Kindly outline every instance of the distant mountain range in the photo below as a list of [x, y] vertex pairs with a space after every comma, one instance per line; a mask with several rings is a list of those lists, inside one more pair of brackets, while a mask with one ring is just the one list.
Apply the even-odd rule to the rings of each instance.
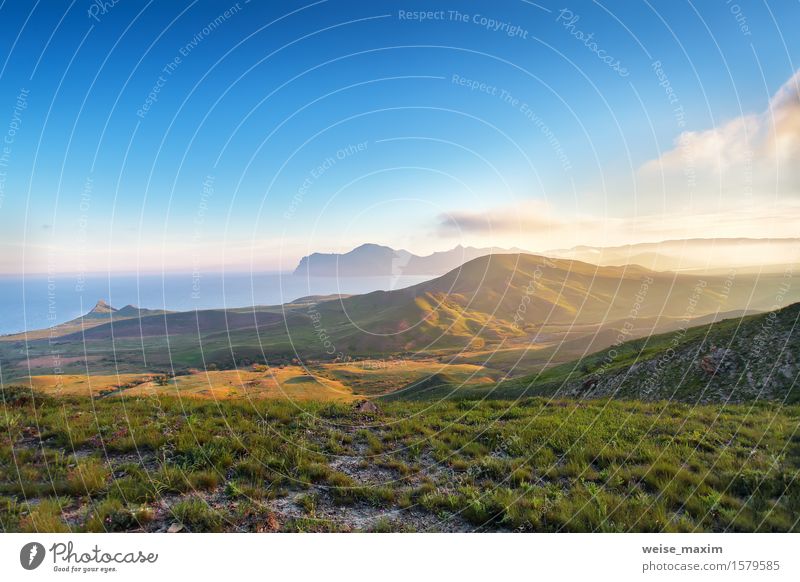
[[635, 264], [657, 271], [689, 271], [720, 274], [735, 268], [739, 273], [780, 272], [800, 262], [800, 238], [757, 239], [743, 238], [719, 238], [715, 239], [694, 239], [670, 240], [654, 243], [643, 243], [609, 247], [578, 246], [567, 249], [555, 249], [544, 252], [547, 256], [579, 260], [603, 266], [614, 265]]
[[[317, 308], [330, 336], [347, 351], [389, 353], [398, 351], [482, 349], [489, 346], [585, 339], [598, 340], [608, 346], [621, 329], [628, 327], [637, 331], [633, 335], [648, 335], [654, 331], [679, 328], [690, 320], [720, 312], [738, 310], [768, 310], [773, 306], [776, 294], [784, 282], [783, 275], [739, 276], [732, 280], [727, 276], [688, 275], [654, 271], [638, 266], [602, 267], [578, 261], [548, 258], [530, 254], [493, 254], [474, 259], [440, 277], [404, 289], [376, 292], [320, 303]], [[800, 300], [800, 290], [789, 289], [785, 299]]]
[[481, 248], [458, 246], [448, 251], [438, 252], [425, 256], [416, 255], [408, 251], [375, 244], [364, 244], [346, 253], [316, 253], [303, 257], [294, 271], [295, 275], [322, 277], [407, 276], [440, 276], [476, 258], [492, 254], [539, 254], [555, 258], [571, 259], [602, 266], [618, 266], [634, 264], [656, 271], [690, 271], [711, 274], [723, 274], [733, 268], [742, 273], [779, 272], [800, 262], [800, 238], [776, 239], [725, 238], [721, 239], [700, 239], [670, 240], [654, 243], [643, 243], [610, 247], [578, 246], [567, 249], [556, 249], [535, 253], [523, 249]]
[[438, 252], [425, 256], [416, 255], [405, 250], [399, 250], [376, 244], [364, 244], [346, 253], [314, 253], [302, 258], [294, 272], [295, 275], [322, 277], [406, 276], [438, 276], [448, 272], [476, 258], [492, 254], [515, 253], [528, 253], [522, 249], [480, 248], [458, 246], [448, 251]]

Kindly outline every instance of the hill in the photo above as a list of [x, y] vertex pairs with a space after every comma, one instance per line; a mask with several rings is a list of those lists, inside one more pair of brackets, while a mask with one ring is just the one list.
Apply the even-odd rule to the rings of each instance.
[[578, 360], [518, 379], [507, 381], [497, 386], [494, 396], [506, 398], [532, 394], [564, 397], [611, 397], [647, 400], [677, 400], [695, 403], [773, 400], [788, 403], [800, 403], [800, 302], [776, 311], [723, 321], [623, 343]]
[[116, 309], [103, 299], [99, 299], [93, 308], [82, 316], [47, 329], [4, 335], [0, 335], [0, 342], [11, 342], [39, 340], [44, 338], [53, 339], [74, 335], [78, 335], [87, 330], [113, 322], [120, 322], [124, 320], [140, 319], [145, 317], [170, 313], [169, 311], [140, 308], [132, 305], [127, 305], [120, 309]]
[[606, 333], [606, 341], [613, 341], [618, 332], [635, 337], [666, 329], [674, 329], [693, 319], [735, 309], [768, 310], [783, 276], [702, 277], [654, 272], [638, 266], [600, 267], [586, 263], [523, 254], [488, 255], [475, 259], [441, 277], [400, 290], [376, 292], [318, 304], [319, 320], [334, 343], [359, 354], [367, 350], [382, 352], [478, 349], [503, 343], [550, 344]]

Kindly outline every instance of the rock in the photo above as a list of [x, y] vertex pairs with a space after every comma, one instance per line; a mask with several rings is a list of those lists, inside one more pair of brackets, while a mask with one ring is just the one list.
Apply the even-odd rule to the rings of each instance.
[[355, 405], [355, 411], [359, 413], [366, 414], [380, 414], [381, 412], [380, 408], [373, 402], [369, 400], [365, 400], [360, 402]]
[[175, 522], [171, 524], [167, 530], [167, 533], [177, 533], [183, 530], [184, 528], [183, 524], [182, 524], [178, 522]]

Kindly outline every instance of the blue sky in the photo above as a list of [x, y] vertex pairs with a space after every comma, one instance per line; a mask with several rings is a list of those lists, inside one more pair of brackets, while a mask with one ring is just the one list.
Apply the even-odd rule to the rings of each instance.
[[[426, 253], [460, 244], [520, 246], [534, 250], [581, 244], [613, 244], [683, 236], [788, 235], [798, 197], [796, 171], [779, 162], [796, 153], [796, 72], [800, 65], [800, 4], [749, 2], [403, 2], [169, 2], [26, 2], [6, 0], [0, 7], [0, 131], [11, 140], [0, 168], [0, 272], [292, 268], [298, 257], [311, 251], [345, 250], [368, 241]], [[748, 144], [746, 177], [717, 179], [720, 139], [726, 152], [737, 149], [744, 130]], [[730, 209], [765, 208], [770, 212], [743, 222], [730, 215]], [[681, 157], [677, 143], [682, 132], [692, 132], [691, 152]], [[721, 166], [742, 168], [735, 157]]]

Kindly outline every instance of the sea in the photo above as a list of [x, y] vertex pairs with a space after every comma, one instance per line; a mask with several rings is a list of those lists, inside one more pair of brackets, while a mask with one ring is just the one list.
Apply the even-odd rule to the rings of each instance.
[[24, 277], [0, 276], [0, 335], [50, 327], [73, 319], [89, 311], [101, 299], [118, 309], [130, 304], [143, 308], [182, 311], [205, 309], [249, 307], [256, 305], [279, 305], [308, 295], [357, 294], [408, 287], [431, 278], [426, 276], [336, 277], [312, 277], [275, 272], [269, 273], [195, 273], [156, 275], [102, 275], [79, 278], [67, 276], [28, 276]]

